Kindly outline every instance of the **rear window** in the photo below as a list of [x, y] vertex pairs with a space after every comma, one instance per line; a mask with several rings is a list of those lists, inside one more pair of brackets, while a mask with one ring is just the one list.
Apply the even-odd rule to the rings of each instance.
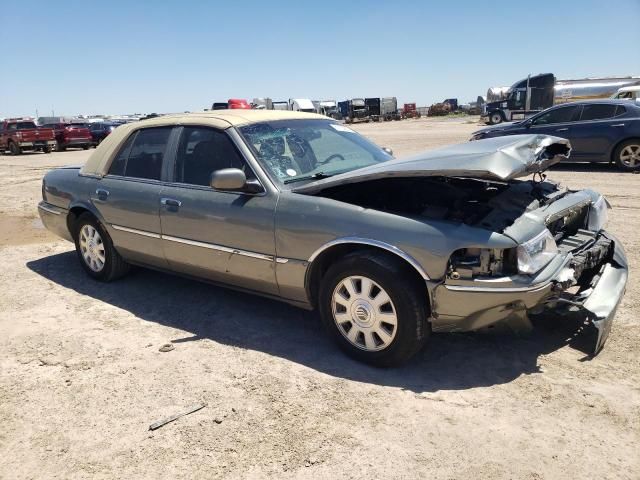
[[37, 128], [35, 123], [33, 122], [17, 122], [13, 124], [9, 124], [9, 128], [12, 129], [28, 129]]
[[109, 174], [137, 178], [160, 180], [161, 178], [162, 165], [172, 127], [159, 127], [140, 130], [132, 135], [128, 139], [118, 153], [109, 170]]
[[617, 105], [605, 104], [595, 104], [591, 105], [584, 105], [581, 116], [581, 121], [610, 119], [616, 116]]

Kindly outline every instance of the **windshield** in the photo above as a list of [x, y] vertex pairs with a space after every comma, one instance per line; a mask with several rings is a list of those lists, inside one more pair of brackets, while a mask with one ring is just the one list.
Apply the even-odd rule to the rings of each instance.
[[349, 128], [330, 120], [284, 120], [258, 123], [240, 127], [240, 131], [269, 175], [281, 183], [290, 183], [335, 175], [389, 160], [391, 156], [374, 144]]

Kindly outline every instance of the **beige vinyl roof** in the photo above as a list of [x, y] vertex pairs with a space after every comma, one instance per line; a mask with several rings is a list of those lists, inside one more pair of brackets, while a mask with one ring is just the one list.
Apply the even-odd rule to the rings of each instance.
[[295, 119], [321, 119], [328, 120], [328, 117], [318, 114], [301, 112], [273, 110], [231, 109], [166, 115], [130, 123], [118, 127], [107, 137], [93, 153], [81, 169], [81, 174], [104, 176], [108, 170], [115, 153], [132, 132], [142, 128], [181, 125], [198, 125], [209, 126], [221, 129], [226, 129], [233, 126], [237, 126], [268, 121]]

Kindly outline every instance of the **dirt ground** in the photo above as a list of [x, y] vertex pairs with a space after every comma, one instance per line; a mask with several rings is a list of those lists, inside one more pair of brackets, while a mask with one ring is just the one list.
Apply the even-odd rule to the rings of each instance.
[[[591, 187], [606, 194], [612, 205], [609, 228], [624, 242], [631, 264], [631, 280], [605, 349], [593, 360], [568, 344], [568, 328], [540, 328], [527, 337], [440, 333], [408, 366], [380, 371], [347, 359], [325, 337], [314, 314], [272, 301], [142, 269], [114, 284], [97, 284], [84, 274], [69, 243], [56, 239], [41, 227], [36, 210], [43, 174], [54, 166], [83, 163], [91, 152], [74, 151], [0, 158], [0, 478], [289, 478], [572, 479], [577, 478], [640, 479], [640, 285], [635, 274], [640, 266], [640, 176], [620, 173], [607, 166], [573, 165], [551, 170], [549, 177], [578, 188]], [[477, 125], [466, 119], [442, 120], [422, 119], [354, 127], [378, 143], [393, 148], [397, 156], [466, 140]], [[207, 407], [152, 432], [148, 425], [203, 401]], [[167, 342], [175, 348], [171, 352], [158, 351]]]

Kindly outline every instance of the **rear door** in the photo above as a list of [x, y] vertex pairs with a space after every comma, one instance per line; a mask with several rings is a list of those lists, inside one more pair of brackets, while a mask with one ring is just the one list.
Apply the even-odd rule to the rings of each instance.
[[91, 192], [91, 199], [107, 224], [111, 236], [118, 251], [128, 260], [163, 267], [167, 266], [162, 247], [160, 221], [160, 198], [163, 182], [167, 178], [166, 165], [174, 135], [174, 127], [156, 127], [136, 130], [124, 143], [113, 160], [107, 175], [97, 181], [95, 190]]
[[573, 150], [571, 155], [577, 159], [588, 161], [609, 161], [611, 148], [627, 136], [629, 121], [625, 122], [626, 108], [622, 105], [602, 103], [595, 103], [582, 105], [580, 119], [572, 125], [569, 139], [572, 145]]

